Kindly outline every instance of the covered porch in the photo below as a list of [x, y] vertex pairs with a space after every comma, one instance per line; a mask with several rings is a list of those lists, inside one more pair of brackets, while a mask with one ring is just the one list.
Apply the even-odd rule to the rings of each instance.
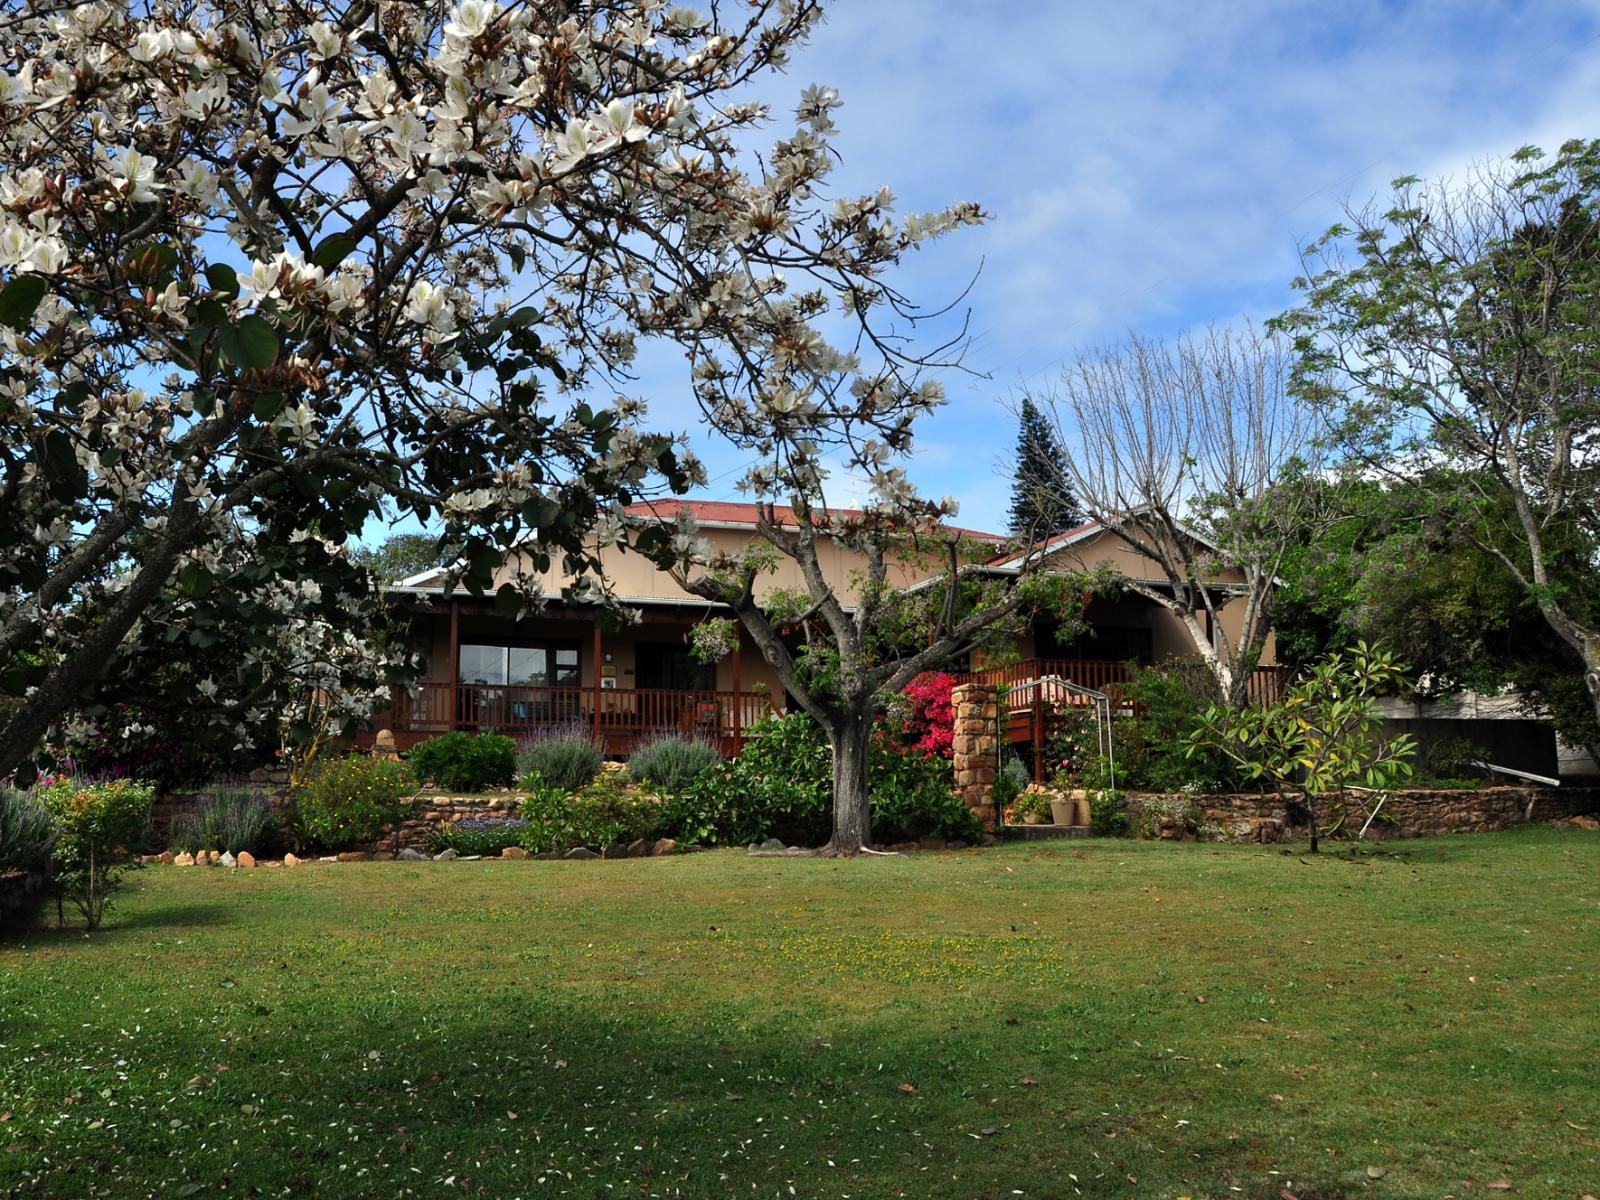
[[555, 605], [538, 616], [517, 620], [496, 613], [491, 602], [470, 596], [430, 598], [428, 613], [417, 623], [417, 645], [426, 662], [423, 677], [407, 689], [396, 689], [390, 708], [375, 719], [373, 727], [392, 730], [397, 748], [405, 750], [432, 736], [453, 731], [519, 736], [574, 726], [590, 731], [609, 757], [624, 757], [639, 743], [665, 733], [706, 740], [728, 756], [738, 754], [749, 728], [779, 707], [783, 693], [766, 663], [746, 647], [717, 664], [700, 664], [689, 654], [688, 631], [712, 612], [704, 605], [640, 603], [638, 623], [618, 629], [605, 629], [590, 609]]

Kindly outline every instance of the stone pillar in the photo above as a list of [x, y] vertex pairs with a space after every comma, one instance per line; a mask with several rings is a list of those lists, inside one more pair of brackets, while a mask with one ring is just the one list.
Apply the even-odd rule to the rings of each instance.
[[995, 780], [999, 747], [998, 726], [998, 693], [995, 684], [969, 683], [957, 686], [951, 694], [954, 713], [953, 748], [956, 791], [986, 824], [992, 826], [999, 822], [990, 797]]

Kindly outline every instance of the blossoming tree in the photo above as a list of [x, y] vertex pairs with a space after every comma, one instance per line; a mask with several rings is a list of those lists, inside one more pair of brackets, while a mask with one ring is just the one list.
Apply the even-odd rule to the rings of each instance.
[[[1107, 574], [1041, 573], [1041, 546], [1014, 547], [1021, 566], [1000, 574], [985, 566], [997, 547], [948, 526], [955, 502], [918, 500], [902, 469], [881, 455], [871, 438], [846, 453], [858, 469], [874, 464], [877, 497], [861, 511], [828, 508], [822, 470], [811, 438], [773, 441], [747, 483], [759, 493], [781, 478], [791, 499], [759, 501], [755, 539], [740, 551], [716, 553], [696, 532], [691, 515], [681, 509], [672, 539], [655, 554], [686, 590], [730, 608], [792, 697], [827, 733], [833, 753], [833, 827], [827, 853], [847, 857], [871, 848], [869, 748], [876, 713], [918, 677], [980, 647], [1012, 652], [1024, 617], [1047, 610], [1070, 635], [1081, 630], [1086, 599], [1095, 589], [1112, 582]], [[828, 543], [854, 552], [865, 565], [847, 589], [835, 585], [822, 566]], [[793, 560], [806, 586], [801, 592], [757, 588], [782, 557]], [[890, 566], [916, 559], [925, 582], [907, 589], [891, 584]], [[701, 637], [697, 648], [734, 649], [731, 637]], [[814, 430], [849, 428], [848, 421], [813, 425]], [[900, 393], [908, 407], [920, 409], [925, 400]], [[902, 431], [896, 442], [908, 448], [909, 434]]]
[[[895, 221], [887, 193], [822, 203], [836, 93], [814, 86], [801, 95], [796, 126], [759, 159], [743, 148], [770, 111], [750, 94], [822, 16], [817, 0], [764, 0], [705, 13], [638, 0], [574, 0], [561, 6], [408, 0], [256, 0], [251, 4], [90, 1], [29, 8], [0, 20], [0, 685], [16, 700], [0, 726], [0, 777], [27, 759], [47, 729], [153, 630], [143, 618], [165, 589], [210, 595], [230, 522], [265, 548], [309, 538], [340, 545], [386, 503], [466, 545], [455, 579], [482, 591], [510, 543], [529, 545], [528, 576], [501, 585], [508, 612], [540, 599], [537, 574], [561, 558], [577, 598], [605, 600], [596, 549], [619, 540], [656, 554], [670, 537], [624, 525], [620, 506], [657, 486], [684, 489], [703, 475], [679, 441], [641, 429], [643, 404], [625, 394], [639, 341], [670, 338], [686, 350], [696, 395], [714, 427], [741, 443], [771, 438], [781, 478], [805, 476], [822, 430], [876, 463], [905, 446], [911, 419], [937, 401], [935, 386], [909, 372], [891, 326], [911, 309], [881, 276], [915, 245], [979, 217], [974, 205]], [[318, 583], [321, 559], [289, 554], [280, 566]], [[838, 351], [819, 329], [850, 330]]]

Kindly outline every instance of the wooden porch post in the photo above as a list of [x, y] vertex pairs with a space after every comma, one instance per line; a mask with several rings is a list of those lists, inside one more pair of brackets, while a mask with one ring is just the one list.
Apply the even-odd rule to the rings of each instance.
[[453, 597], [451, 601], [449, 683], [450, 711], [448, 727], [454, 730], [460, 722], [461, 710], [459, 682], [460, 678], [459, 659], [460, 646], [459, 637], [459, 601]]
[[596, 739], [600, 739], [601, 717], [601, 663], [602, 659], [601, 628], [597, 619], [593, 627], [593, 662], [592, 666], [593, 706], [593, 732]]
[[735, 755], [739, 754], [742, 750], [742, 645], [736, 641], [732, 664], [732, 683], [734, 695], [732, 717], [732, 733]]

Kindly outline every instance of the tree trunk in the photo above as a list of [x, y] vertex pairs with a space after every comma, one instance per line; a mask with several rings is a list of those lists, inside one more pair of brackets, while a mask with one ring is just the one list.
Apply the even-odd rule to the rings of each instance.
[[201, 518], [197, 506], [181, 497], [168, 509], [166, 536], [148, 553], [129, 586], [74, 651], [54, 666], [50, 673], [7, 722], [0, 724], [0, 779], [6, 779], [31, 758], [49, 727], [81, 698], [88, 687], [103, 674], [122, 641], [166, 583], [183, 552], [190, 547]]
[[834, 856], [855, 856], [871, 843], [870, 813], [868, 779], [868, 749], [872, 728], [872, 715], [869, 709], [864, 711], [851, 711], [829, 731], [834, 754], [833, 791], [833, 834], [825, 852]]
[[1580, 652], [1585, 672], [1585, 684], [1589, 692], [1596, 714], [1597, 721], [1600, 721], [1600, 637], [1583, 636]]

